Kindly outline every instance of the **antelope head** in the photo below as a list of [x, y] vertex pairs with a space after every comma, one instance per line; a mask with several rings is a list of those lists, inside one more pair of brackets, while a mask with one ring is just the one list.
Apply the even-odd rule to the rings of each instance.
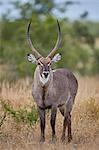
[[28, 26], [27, 32], [26, 37], [27, 35], [27, 41], [29, 45], [30, 49], [31, 47], [32, 53], [33, 54], [29, 54], [27, 55], [28, 61], [37, 65], [39, 69], [39, 74], [40, 80], [44, 85], [49, 80], [52, 68], [51, 70], [51, 64], [55, 62], [58, 62], [61, 58], [61, 56], [58, 52], [56, 55], [56, 51], [59, 47], [61, 42], [61, 33], [60, 26], [58, 21], [57, 19], [58, 32], [58, 36], [57, 41], [54, 48], [52, 50], [48, 55], [47, 57], [43, 57], [35, 48], [32, 43], [30, 38], [29, 31], [31, 23], [31, 20]]

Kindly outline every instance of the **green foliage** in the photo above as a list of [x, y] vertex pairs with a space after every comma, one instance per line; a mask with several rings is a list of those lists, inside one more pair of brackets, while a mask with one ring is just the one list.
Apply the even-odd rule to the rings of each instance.
[[11, 3], [14, 5], [17, 10], [20, 10], [20, 18], [25, 19], [26, 19], [30, 18], [33, 13], [40, 15], [44, 15], [45, 14], [50, 13], [55, 6], [55, 4], [53, 0], [48, 1], [50, 0], [35, 0], [33, 1], [31, 0], [28, 2], [23, 3], [17, 0], [15, 0], [15, 1]]
[[36, 108], [34, 107], [36, 106], [33, 106], [29, 108], [31, 110], [27, 110], [26, 108], [21, 109], [21, 108], [17, 110], [16, 110], [12, 107], [10, 103], [6, 103], [2, 100], [0, 99], [1, 104], [3, 108], [4, 112], [6, 112], [6, 115], [10, 116], [14, 119], [16, 120], [14, 121], [21, 122], [22, 122], [26, 124], [33, 125], [37, 122], [38, 118], [38, 113]]
[[94, 58], [93, 61], [94, 66], [93, 64], [92, 66], [92, 70], [94, 74], [98, 74], [99, 72], [99, 49], [95, 48], [93, 50], [95, 60]]
[[88, 25], [84, 22], [79, 21], [75, 21], [73, 25], [73, 26], [75, 33], [74, 32], [75, 35], [80, 41], [88, 43], [90, 46], [94, 46], [95, 42], [95, 37], [94, 36], [96, 35], [91, 34], [93, 33], [89, 31], [89, 29]]
[[[82, 75], [87, 75], [99, 73], [98, 64], [99, 64], [99, 60], [98, 56], [99, 54], [99, 50], [95, 48], [95, 41], [99, 36], [98, 32], [98, 28], [94, 28], [99, 24], [97, 23], [91, 23], [91, 27], [89, 22], [76, 21], [72, 23], [67, 20], [62, 20], [61, 19], [60, 24], [62, 31], [62, 41], [61, 48], [57, 51], [62, 54], [62, 59], [59, 63], [55, 64], [55, 67], [63, 67], [68, 68], [73, 71], [78, 72]], [[1, 31], [1, 35], [2, 39], [0, 45], [0, 63], [5, 64], [7, 64], [8, 68], [6, 75], [2, 77], [0, 77], [3, 81], [4, 78], [6, 78], [9, 80], [14, 80], [20, 78], [22, 78], [28, 76], [33, 76], [34, 71], [36, 66], [27, 62], [27, 54], [31, 52], [26, 41], [26, 32], [27, 26], [29, 21], [28, 21], [20, 19], [19, 20], [9, 21], [10, 20], [5, 20], [1, 22], [0, 26], [2, 30]], [[45, 18], [40, 18], [35, 12], [32, 16], [32, 22], [30, 32], [30, 34], [33, 44], [36, 48], [43, 56], [47, 56], [47, 55], [51, 50], [54, 46], [57, 39], [57, 26], [56, 21], [53, 16], [50, 15]]]

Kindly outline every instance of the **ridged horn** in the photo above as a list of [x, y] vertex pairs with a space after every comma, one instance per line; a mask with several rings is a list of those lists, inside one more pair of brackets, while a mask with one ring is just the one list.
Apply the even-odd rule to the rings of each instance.
[[54, 48], [52, 50], [48, 55], [47, 57], [53, 58], [53, 57], [55, 54], [56, 50], [60, 47], [61, 41], [61, 31], [58, 19], [57, 21], [58, 31], [58, 36], [57, 41]]
[[38, 59], [41, 57], [42, 57], [40, 53], [35, 49], [31, 41], [29, 32], [31, 23], [31, 19], [30, 21], [27, 29], [26, 36], [28, 44], [31, 49], [33, 53], [37, 60]]

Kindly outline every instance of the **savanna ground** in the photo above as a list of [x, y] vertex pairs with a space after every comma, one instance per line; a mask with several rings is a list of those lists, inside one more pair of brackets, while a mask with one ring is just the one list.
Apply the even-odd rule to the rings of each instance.
[[[83, 77], [85, 78], [78, 77], [79, 87], [75, 102], [75, 104], [72, 113], [72, 128], [73, 140], [70, 144], [66, 141], [65, 143], [61, 143], [60, 138], [61, 138], [63, 118], [59, 112], [58, 111], [56, 125], [57, 141], [54, 145], [50, 143], [51, 138], [50, 117], [50, 112], [47, 112], [46, 117], [46, 140], [44, 144], [40, 144], [39, 141], [40, 130], [39, 125], [39, 118], [34, 125], [31, 125], [24, 121], [25, 117], [24, 116], [22, 121], [21, 122], [22, 117], [18, 120], [15, 119], [14, 112], [6, 111], [6, 115], [5, 119], [2, 124], [0, 130], [0, 150], [41, 150], [39, 149], [48, 150], [66, 150], [64, 149], [73, 150], [98, 150], [99, 148], [99, 77]], [[6, 82], [2, 82], [0, 85], [0, 98], [1, 102], [0, 109], [0, 114], [1, 120], [4, 113], [4, 109], [2, 104], [2, 100], [5, 104], [7, 103], [12, 106], [14, 110], [25, 109], [29, 112], [31, 108], [35, 109], [36, 105], [33, 100], [31, 94], [32, 83], [30, 79], [25, 79], [27, 80], [20, 80], [16, 83], [12, 84], [10, 84]]]

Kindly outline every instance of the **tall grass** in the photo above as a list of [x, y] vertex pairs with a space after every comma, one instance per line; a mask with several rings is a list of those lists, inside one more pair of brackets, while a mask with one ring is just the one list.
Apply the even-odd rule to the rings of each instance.
[[99, 139], [99, 78], [97, 77], [83, 77], [85, 78], [78, 77], [79, 87], [75, 102], [72, 113], [72, 123], [73, 141], [72, 143], [68, 145], [68, 144], [63, 145], [60, 141], [60, 135], [62, 131], [62, 126], [63, 120], [61, 114], [58, 112], [56, 124], [56, 131], [58, 139], [58, 142], [54, 145], [49, 144], [48, 139], [49, 141], [51, 137], [51, 130], [49, 122], [50, 117], [49, 113], [47, 114], [46, 123], [46, 140], [45, 144], [41, 147], [38, 143], [40, 130], [39, 129], [39, 125], [37, 121], [38, 120], [38, 116], [36, 108], [36, 105], [31, 95], [32, 81], [32, 80], [28, 78], [24, 80], [20, 80], [15, 83], [2, 82], [0, 85], [0, 98], [2, 103], [0, 105], [0, 120], [2, 120], [5, 112], [7, 113], [6, 117], [4, 120], [0, 130], [1, 130], [0, 137], [0, 149], [16, 149], [20, 150], [24, 149], [27, 150], [35, 149], [33, 150], [40, 149], [48, 150], [61, 149], [85, 149], [83, 150], [89, 149], [96, 150], [98, 149]]

